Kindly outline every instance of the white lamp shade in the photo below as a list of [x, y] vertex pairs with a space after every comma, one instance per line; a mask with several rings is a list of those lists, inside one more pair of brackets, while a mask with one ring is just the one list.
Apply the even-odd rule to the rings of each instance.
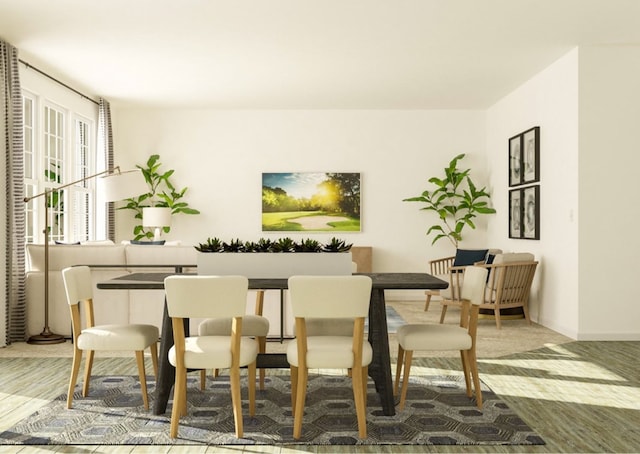
[[98, 179], [99, 190], [106, 202], [118, 201], [138, 196], [149, 192], [149, 188], [140, 169], [130, 170], [132, 171], [117, 172]]
[[171, 225], [171, 208], [165, 207], [147, 207], [143, 209], [143, 227], [163, 227]]

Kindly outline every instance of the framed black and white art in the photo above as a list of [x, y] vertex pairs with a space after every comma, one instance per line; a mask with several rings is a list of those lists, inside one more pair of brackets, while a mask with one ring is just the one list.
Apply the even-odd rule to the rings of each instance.
[[522, 193], [521, 189], [509, 190], [509, 238], [514, 238], [518, 239], [522, 237], [522, 208], [521, 197]]
[[539, 135], [540, 127], [535, 127], [526, 131], [522, 134], [523, 138], [522, 143], [522, 183], [526, 184], [538, 182], [540, 178], [540, 173], [539, 158], [540, 152]]
[[534, 127], [509, 139], [509, 186], [512, 187], [541, 181], [540, 180], [540, 127]]
[[540, 189], [539, 185], [531, 186], [513, 189], [509, 191], [509, 238], [540, 240]]
[[539, 185], [522, 188], [522, 238], [527, 239], [540, 240], [540, 189]]
[[522, 141], [523, 135], [520, 134], [509, 139], [509, 186], [512, 187], [522, 184]]

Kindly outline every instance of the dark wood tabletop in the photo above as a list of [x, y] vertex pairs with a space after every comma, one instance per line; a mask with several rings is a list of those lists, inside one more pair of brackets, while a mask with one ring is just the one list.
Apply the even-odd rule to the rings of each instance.
[[[372, 277], [373, 288], [390, 290], [395, 289], [446, 289], [448, 283], [427, 273], [355, 273]], [[97, 287], [101, 289], [126, 289], [130, 290], [137, 289], [164, 289], [164, 279], [169, 276], [175, 275], [175, 272], [136, 272], [98, 283]], [[249, 278], [249, 289], [286, 289], [288, 285], [288, 278]], [[183, 273], [188, 275], [193, 273]]]

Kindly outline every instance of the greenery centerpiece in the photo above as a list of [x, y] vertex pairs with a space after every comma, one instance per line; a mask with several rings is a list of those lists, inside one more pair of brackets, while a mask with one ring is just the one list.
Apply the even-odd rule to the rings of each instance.
[[260, 238], [257, 242], [248, 241], [244, 242], [239, 239], [233, 239], [228, 242], [222, 240], [216, 237], [210, 237], [204, 243], [200, 243], [194, 248], [200, 252], [207, 253], [238, 252], [254, 253], [258, 252], [269, 253], [277, 253], [292, 252], [301, 253], [305, 252], [309, 253], [332, 252], [348, 252], [353, 245], [334, 237], [328, 242], [323, 244], [314, 239], [303, 239], [296, 241], [289, 237], [285, 237], [274, 240], [264, 238]]
[[313, 239], [306, 239], [295, 241], [288, 237], [272, 240], [262, 238], [256, 242], [248, 242], [236, 239], [226, 242], [214, 236], [194, 247], [202, 254], [198, 254], [198, 273], [206, 275], [231, 274], [245, 275], [251, 278], [286, 278], [298, 274], [333, 275], [346, 275], [352, 273], [352, 257], [350, 251], [351, 245], [336, 238], [325, 244]]
[[[201, 213], [196, 209], [192, 209], [183, 199], [188, 188], [177, 189], [171, 180], [174, 170], [161, 171], [160, 155], [154, 154], [149, 157], [145, 166], [136, 165], [141, 171], [149, 187], [149, 192], [133, 198], [125, 199], [126, 205], [118, 208], [122, 210], [126, 209], [135, 211], [134, 219], [143, 220], [143, 209], [148, 207], [165, 208], [169, 208], [172, 215], [179, 214], [186, 214], [193, 215]], [[133, 227], [134, 241], [144, 239], [153, 239], [154, 235], [153, 229], [145, 228], [141, 223]], [[170, 226], [161, 226], [164, 233], [170, 233]]]
[[494, 214], [496, 210], [489, 206], [490, 196], [484, 187], [479, 189], [470, 176], [470, 169], [460, 170], [457, 166], [459, 161], [464, 158], [465, 154], [459, 154], [450, 161], [449, 165], [445, 168], [443, 177], [432, 177], [427, 180], [436, 187], [432, 190], [426, 190], [419, 196], [408, 198], [402, 201], [419, 202], [426, 204], [420, 210], [433, 211], [438, 215], [438, 222], [430, 226], [426, 233], [435, 235], [432, 244], [446, 237], [457, 249], [459, 243], [462, 239], [462, 233], [465, 227], [476, 228], [474, 220], [477, 216], [485, 214]]

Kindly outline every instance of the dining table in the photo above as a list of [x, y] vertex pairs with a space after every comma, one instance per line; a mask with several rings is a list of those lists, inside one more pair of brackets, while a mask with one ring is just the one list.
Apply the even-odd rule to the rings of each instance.
[[[449, 283], [427, 273], [397, 272], [383, 272], [381, 273], [353, 273], [372, 277], [372, 287], [368, 318], [368, 340], [372, 346], [373, 356], [368, 372], [375, 385], [376, 392], [379, 396], [383, 415], [392, 416], [396, 413], [391, 370], [391, 363], [386, 313], [385, 290], [434, 290], [447, 288]], [[155, 397], [152, 410], [155, 415], [165, 414], [175, 379], [175, 368], [168, 362], [168, 353], [174, 342], [171, 318], [169, 317], [165, 298], [161, 331], [158, 372], [155, 391]], [[101, 289], [128, 290], [164, 289], [164, 281], [167, 276], [181, 274], [177, 272], [135, 272], [105, 281], [98, 282], [97, 287]], [[249, 278], [249, 290], [286, 290], [288, 286], [288, 278]], [[265, 353], [258, 355], [257, 368], [289, 368], [285, 353]], [[189, 322], [185, 320], [185, 333], [189, 334]]]

